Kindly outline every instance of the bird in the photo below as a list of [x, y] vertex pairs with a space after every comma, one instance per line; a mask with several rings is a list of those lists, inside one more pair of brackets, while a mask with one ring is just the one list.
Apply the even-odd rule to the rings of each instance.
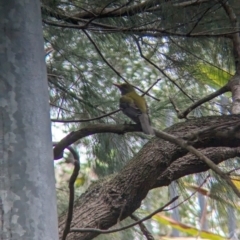
[[136, 123], [141, 125], [142, 129], [142, 131], [146, 134], [151, 135], [155, 135], [154, 132], [153, 128], [151, 127], [150, 120], [148, 113], [148, 109], [147, 104], [144, 98], [137, 93], [132, 85], [128, 83], [118, 84], [114, 83], [113, 85], [117, 87], [121, 92], [121, 97], [119, 103], [119, 105], [123, 113]]

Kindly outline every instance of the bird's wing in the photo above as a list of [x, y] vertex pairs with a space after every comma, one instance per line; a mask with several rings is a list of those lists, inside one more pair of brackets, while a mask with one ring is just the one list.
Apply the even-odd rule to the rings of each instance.
[[141, 103], [144, 103], [145, 104], [143, 110], [145, 110], [145, 112], [143, 112], [135, 103], [137, 102], [133, 100], [135, 99], [125, 95], [120, 98], [120, 107], [125, 115], [126, 115], [135, 122], [142, 125], [141, 126], [143, 131], [146, 134], [154, 135], [154, 131], [150, 124], [150, 119], [148, 113], [148, 109], [145, 100]]
[[137, 123], [141, 123], [139, 121], [139, 116], [140, 116], [142, 112], [141, 111], [136, 105], [131, 97], [126, 96], [122, 96], [120, 99], [120, 105], [119, 105], [125, 115], [126, 115], [135, 122]]

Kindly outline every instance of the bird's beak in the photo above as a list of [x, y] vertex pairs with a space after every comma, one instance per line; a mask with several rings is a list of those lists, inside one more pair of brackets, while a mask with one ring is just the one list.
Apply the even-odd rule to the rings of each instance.
[[114, 83], [112, 84], [120, 89], [122, 87], [118, 84]]

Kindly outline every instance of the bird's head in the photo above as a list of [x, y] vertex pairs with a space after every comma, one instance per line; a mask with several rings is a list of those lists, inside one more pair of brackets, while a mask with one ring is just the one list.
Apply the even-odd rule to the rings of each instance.
[[119, 84], [114, 84], [116, 83], [112, 84], [117, 87], [118, 87], [121, 92], [122, 95], [124, 95], [133, 91], [135, 91], [132, 85], [131, 85], [127, 83]]

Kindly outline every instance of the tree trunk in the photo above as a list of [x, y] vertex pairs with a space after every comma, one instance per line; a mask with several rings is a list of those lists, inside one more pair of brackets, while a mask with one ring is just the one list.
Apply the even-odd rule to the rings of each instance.
[[0, 25], [0, 114], [0, 207], [0, 240], [15, 240], [19, 239], [30, 240], [57, 240], [58, 237], [54, 171], [53, 167], [49, 110], [47, 84], [46, 68], [44, 60], [44, 53], [39, 0], [1, 0], [0, 7], [0, 14], [1, 18]]

